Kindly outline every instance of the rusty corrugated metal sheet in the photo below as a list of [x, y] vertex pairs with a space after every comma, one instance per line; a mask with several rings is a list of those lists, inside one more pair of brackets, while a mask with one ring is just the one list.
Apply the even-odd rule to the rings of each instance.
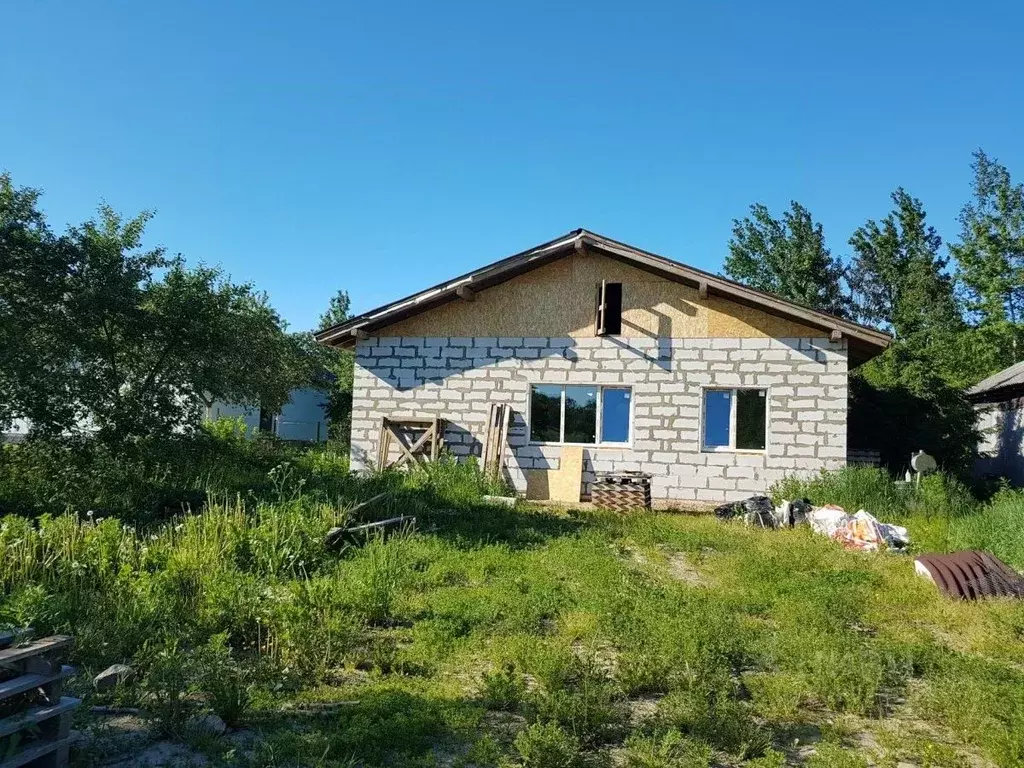
[[950, 597], [973, 600], [990, 597], [1024, 597], [1024, 578], [994, 555], [981, 551], [962, 551], [948, 554], [924, 554], [915, 559], [919, 571], [923, 568], [940, 590]]

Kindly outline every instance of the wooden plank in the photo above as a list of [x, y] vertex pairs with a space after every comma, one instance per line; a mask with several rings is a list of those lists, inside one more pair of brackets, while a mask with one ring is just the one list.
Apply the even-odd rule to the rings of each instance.
[[387, 468], [387, 459], [390, 447], [390, 438], [389, 421], [386, 417], [382, 417], [378, 443], [378, 454], [376, 468], [379, 472]]
[[70, 736], [59, 740], [33, 744], [23, 751], [12, 756], [0, 763], [0, 768], [18, 768], [64, 748], [70, 748], [73, 740]]
[[27, 658], [50, 652], [69, 646], [73, 641], [72, 636], [55, 635], [33, 641], [26, 645], [10, 647], [0, 651], [0, 665], [9, 665]]
[[382, 535], [386, 534], [389, 528], [396, 528], [400, 530], [407, 526], [414, 529], [416, 522], [416, 518], [412, 516], [400, 516], [397, 517], [347, 528], [338, 527], [330, 529], [326, 535], [324, 541], [325, 546], [329, 548], [336, 547], [345, 542], [356, 543], [370, 534], [379, 531]]
[[22, 675], [0, 683], [0, 700], [42, 687], [61, 680], [74, 674], [76, 669], [65, 664], [58, 673], [52, 675], [32, 674]]
[[499, 431], [495, 473], [496, 479], [501, 479], [504, 466], [505, 448], [507, 444], [507, 438], [510, 426], [512, 408], [507, 404], [503, 404], [503, 416], [501, 426]]
[[6, 648], [20, 641], [24, 636], [31, 636], [33, 629], [29, 627], [24, 628], [18, 628], [10, 630], [0, 631], [0, 649]]
[[35, 726], [49, 719], [73, 710], [81, 703], [80, 699], [69, 697], [62, 697], [56, 705], [44, 705], [31, 707], [25, 711], [0, 720], [0, 739], [30, 726]]
[[488, 419], [484, 434], [484, 438], [482, 444], [482, 453], [481, 458], [485, 474], [488, 470], [490, 461], [490, 452], [491, 432], [495, 419], [495, 412], [498, 407], [496, 403], [490, 403], [488, 411]]

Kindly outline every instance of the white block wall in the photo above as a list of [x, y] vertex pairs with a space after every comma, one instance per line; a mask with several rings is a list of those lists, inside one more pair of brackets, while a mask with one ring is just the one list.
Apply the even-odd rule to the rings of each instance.
[[[479, 455], [490, 403], [511, 403], [515, 416], [509, 439], [514, 455], [509, 477], [519, 492], [526, 492], [525, 469], [557, 469], [561, 447], [529, 444], [526, 418], [531, 384], [600, 384], [632, 387], [634, 412], [631, 446], [585, 448], [584, 483], [589, 485], [597, 471], [638, 470], [652, 473], [652, 497], [669, 502], [720, 502], [765, 492], [772, 483], [791, 473], [807, 474], [844, 465], [846, 454], [847, 386], [847, 342], [830, 342], [827, 338], [771, 339], [479, 338], [382, 337], [361, 341], [357, 347], [352, 422], [352, 468], [370, 468], [375, 461], [381, 416], [397, 419], [437, 415], [450, 421], [445, 440], [455, 455]], [[703, 388], [766, 387], [769, 397], [766, 451], [758, 453], [702, 452], [701, 447], [701, 405]]]

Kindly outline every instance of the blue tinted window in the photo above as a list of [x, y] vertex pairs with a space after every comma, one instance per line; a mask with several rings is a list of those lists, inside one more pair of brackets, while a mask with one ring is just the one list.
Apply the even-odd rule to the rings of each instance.
[[728, 446], [730, 442], [729, 438], [731, 405], [731, 391], [710, 390], [704, 392], [704, 446], [709, 447]]
[[605, 388], [602, 393], [602, 442], [627, 442], [629, 438], [630, 393], [629, 389]]

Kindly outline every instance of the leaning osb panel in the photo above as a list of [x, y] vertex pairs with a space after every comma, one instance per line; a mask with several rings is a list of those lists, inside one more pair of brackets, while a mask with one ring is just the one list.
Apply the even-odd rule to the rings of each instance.
[[574, 254], [478, 293], [474, 302], [456, 300], [378, 331], [380, 335], [443, 337], [501, 336], [510, 337], [593, 337], [596, 286], [603, 280], [623, 283], [622, 337], [633, 338], [685, 338], [818, 337], [824, 332], [716, 297], [701, 301], [695, 289], [606, 257], [592, 254], [584, 256]]

